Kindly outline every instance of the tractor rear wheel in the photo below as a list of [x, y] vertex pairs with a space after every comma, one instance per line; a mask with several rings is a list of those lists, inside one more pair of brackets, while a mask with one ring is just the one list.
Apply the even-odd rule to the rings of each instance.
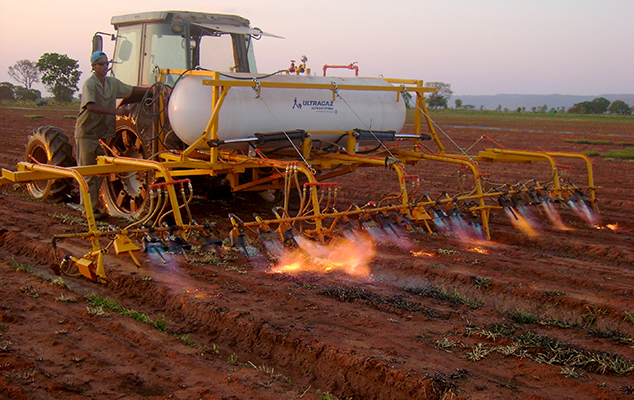
[[[71, 167], [76, 165], [76, 161], [72, 154], [72, 147], [66, 134], [58, 128], [51, 126], [44, 126], [35, 130], [29, 139], [26, 150], [25, 161], [64, 167]], [[36, 181], [27, 184], [27, 189], [31, 196], [39, 200], [47, 200], [53, 202], [61, 202], [71, 199], [72, 179], [66, 178], [60, 179]]]
[[[146, 203], [149, 198], [148, 193], [148, 187], [154, 180], [154, 171], [140, 171], [138, 172], [112, 173], [105, 177], [102, 188], [103, 199], [110, 215], [135, 219], [139, 218], [146, 207]], [[135, 126], [124, 123], [117, 127], [116, 134], [114, 138], [108, 140], [108, 147], [113, 150], [115, 156], [142, 159], [147, 159], [148, 154], [144, 143], [136, 132]]]

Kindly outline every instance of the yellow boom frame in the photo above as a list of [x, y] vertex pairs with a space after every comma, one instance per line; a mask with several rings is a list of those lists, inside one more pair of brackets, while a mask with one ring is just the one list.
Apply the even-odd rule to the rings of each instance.
[[[432, 219], [426, 209], [431, 206], [453, 202], [476, 201], [468, 210], [480, 217], [486, 237], [490, 239], [489, 220], [490, 210], [501, 207], [486, 204], [485, 199], [500, 196], [504, 191], [485, 191], [483, 181], [476, 164], [480, 162], [500, 162], [521, 163], [548, 162], [552, 171], [554, 187], [548, 191], [555, 197], [560, 197], [569, 189], [561, 183], [555, 158], [580, 158], [586, 162], [588, 186], [574, 188], [588, 190], [591, 204], [596, 209], [596, 192], [590, 159], [582, 154], [555, 152], [536, 152], [489, 148], [472, 157], [462, 154], [448, 154], [435, 129], [424, 100], [424, 93], [435, 92], [434, 88], [424, 87], [422, 80], [385, 79], [391, 86], [291, 83], [221, 79], [218, 72], [171, 70], [160, 70], [160, 80], [164, 82], [169, 75], [194, 75], [203, 77], [202, 85], [212, 86], [212, 113], [205, 129], [197, 140], [181, 152], [159, 152], [158, 161], [112, 156], [99, 156], [97, 165], [67, 168], [24, 162], [18, 163], [16, 172], [3, 169], [1, 183], [25, 183], [42, 180], [71, 178], [78, 182], [87, 212], [88, 232], [57, 236], [55, 240], [70, 237], [80, 237], [90, 241], [92, 250], [79, 259], [73, 258], [82, 274], [91, 279], [106, 280], [102, 256], [113, 244], [118, 253], [130, 254], [136, 263], [133, 253], [137, 248], [129, 243], [128, 236], [133, 233], [145, 233], [146, 229], [111, 231], [98, 229], [92, 213], [92, 203], [84, 180], [84, 176], [154, 171], [157, 178], [165, 182], [166, 195], [177, 227], [181, 231], [201, 230], [200, 226], [185, 223], [174, 183], [176, 178], [205, 175], [214, 176], [225, 176], [233, 191], [258, 191], [284, 188], [286, 180], [293, 178], [302, 183], [308, 199], [304, 212], [292, 217], [285, 212], [270, 221], [259, 218], [252, 222], [232, 221], [237, 228], [279, 226], [310, 221], [314, 226], [303, 233], [322, 241], [334, 232], [339, 221], [354, 217], [361, 217], [368, 213], [395, 212], [407, 218], [424, 224], [431, 233], [428, 221]], [[378, 151], [371, 156], [356, 154], [357, 140], [354, 132], [308, 132], [313, 136], [336, 133], [347, 134], [346, 147], [338, 152], [318, 155], [311, 151], [311, 137], [307, 137], [300, 146], [301, 158], [294, 162], [239, 154], [221, 148], [218, 134], [219, 113], [228, 94], [233, 87], [250, 87], [258, 91], [270, 89], [331, 89], [335, 100], [338, 91], [373, 91], [392, 92], [396, 102], [404, 91], [415, 93], [414, 133], [411, 137], [411, 145], [394, 149], [390, 152]], [[322, 182], [328, 179], [353, 171], [360, 167], [376, 167], [388, 166], [397, 173], [400, 191], [391, 204], [353, 208], [338, 212], [330, 198], [336, 195], [336, 185]], [[474, 189], [470, 194], [433, 201], [413, 198], [411, 194], [417, 190], [420, 183], [417, 178], [406, 174], [402, 166], [416, 164], [422, 161], [432, 161], [455, 164], [466, 168], [473, 175]], [[424, 153], [419, 145], [423, 123], [427, 126], [426, 132], [439, 148], [435, 154]], [[247, 183], [240, 183], [239, 175], [251, 172], [253, 178]], [[265, 176], [258, 173], [263, 168], [273, 168], [276, 172]], [[330, 170], [316, 178], [313, 170]], [[99, 238], [112, 238], [107, 246], [103, 246]], [[162, 127], [168, 123], [163, 113], [159, 122]], [[320, 206], [327, 192], [328, 205]], [[516, 193], [525, 190], [521, 188], [505, 192]], [[156, 228], [160, 233], [165, 228]]]

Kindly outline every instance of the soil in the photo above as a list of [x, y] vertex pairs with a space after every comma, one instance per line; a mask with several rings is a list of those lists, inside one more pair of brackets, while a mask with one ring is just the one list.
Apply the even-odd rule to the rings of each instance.
[[[533, 218], [541, 225], [536, 236], [517, 230], [502, 210], [491, 212], [491, 241], [473, 244], [455, 236], [416, 230], [400, 243], [383, 241], [375, 244], [368, 277], [336, 272], [273, 273], [265, 256], [247, 258], [235, 249], [227, 249], [224, 260], [193, 251], [188, 255], [166, 254], [167, 263], [138, 253], [142, 267], [135, 266], [129, 257], [105, 256], [108, 283], [98, 284], [84, 278], [54, 275], [53, 235], [85, 230], [77, 207], [31, 200], [23, 187], [11, 184], [0, 186], [0, 397], [14, 399], [335, 399], [634, 399], [634, 199], [634, 163], [593, 157], [594, 179], [599, 187], [600, 222], [594, 227], [569, 209], [560, 207], [560, 217], [569, 230], [558, 230], [536, 209]], [[604, 150], [624, 147], [618, 143], [634, 141], [634, 120], [610, 119], [533, 118], [530, 126], [502, 118], [487, 120], [454, 119], [441, 114], [435, 119], [445, 134], [464, 149], [480, 139], [478, 146], [497, 147], [486, 138], [513, 149], [574, 151], [597, 149], [597, 145], [572, 143], [566, 139], [608, 139], [614, 143]], [[55, 125], [72, 137], [75, 110], [0, 108], [0, 167], [11, 170], [22, 160], [29, 133], [41, 125]], [[395, 179], [391, 171], [376, 167], [338, 178], [343, 198], [356, 201], [379, 200]], [[430, 161], [406, 167], [407, 173], [420, 175], [422, 189], [433, 198], [459, 192], [464, 178], [454, 165]], [[254, 198], [236, 196], [226, 201], [195, 201], [194, 211], [217, 226], [219, 237], [226, 237], [227, 213], [240, 211], [248, 220]], [[534, 178], [546, 183], [550, 176], [544, 162], [533, 165], [481, 163], [482, 173], [490, 173], [492, 182], [516, 184]], [[58, 253], [80, 256], [88, 251], [89, 243], [75, 238], [58, 243]], [[578, 185], [587, 185], [583, 163], [564, 160]], [[106, 223], [121, 226], [126, 222], [111, 216]], [[456, 148], [445, 139], [449, 152]]]

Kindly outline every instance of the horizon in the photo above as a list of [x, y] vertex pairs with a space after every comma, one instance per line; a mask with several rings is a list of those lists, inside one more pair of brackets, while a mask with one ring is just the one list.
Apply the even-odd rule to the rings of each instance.
[[[454, 92], [467, 93], [460, 96], [507, 94], [545, 95], [566, 93], [571, 95], [590, 96], [606, 93], [634, 93], [634, 79], [628, 79], [634, 69], [634, 54], [627, 52], [634, 29], [629, 17], [634, 14], [634, 2], [627, 0], [610, 0], [600, 3], [588, 0], [561, 0], [555, 3], [544, 0], [513, 4], [500, 0], [484, 0], [476, 5], [466, 0], [457, 0], [449, 5], [405, 0], [388, 4], [374, 0], [349, 0], [345, 3], [328, 0], [306, 4], [282, 2], [264, 4], [253, 0], [222, 1], [212, 4], [196, 0], [181, 0], [177, 9], [216, 13], [237, 14], [250, 20], [252, 25], [286, 39], [265, 38], [256, 42], [255, 52], [260, 72], [271, 72], [287, 68], [291, 60], [306, 55], [310, 69], [318, 72], [324, 64], [346, 65], [357, 61], [362, 76], [381, 76], [449, 83]], [[99, 13], [94, 13], [94, 4], [71, 0], [52, 2], [41, 0], [26, 0], [22, 2], [5, 2], [0, 17], [0, 33], [4, 39], [0, 44], [3, 57], [0, 61], [0, 82], [16, 83], [7, 73], [8, 67], [25, 58], [35, 62], [46, 52], [64, 54], [78, 61], [82, 75], [79, 88], [90, 74], [89, 60], [92, 35], [96, 32], [115, 32], [110, 22], [112, 16], [137, 12], [173, 9], [173, 2], [165, 0], [138, 0], [130, 8], [130, 2], [117, 0], [99, 5]], [[106, 39], [104, 49], [111, 56], [113, 43]], [[49, 92], [40, 83], [33, 86], [44, 94]], [[25, 20], [31, 28], [25, 30]]]

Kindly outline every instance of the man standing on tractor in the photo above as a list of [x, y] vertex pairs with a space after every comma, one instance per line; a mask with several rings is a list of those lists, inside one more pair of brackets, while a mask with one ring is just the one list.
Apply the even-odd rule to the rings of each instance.
[[[100, 145], [99, 140], [115, 137], [116, 125], [116, 116], [129, 116], [130, 110], [128, 106], [116, 107], [117, 99], [124, 99], [124, 103], [129, 103], [140, 100], [148, 89], [144, 87], [136, 87], [126, 84], [111, 76], [107, 76], [110, 62], [106, 54], [101, 51], [95, 51], [91, 56], [91, 62], [93, 73], [84, 84], [82, 88], [81, 106], [75, 129], [77, 162], [79, 166], [92, 165], [96, 164], [98, 155], [105, 155], [105, 151]], [[95, 175], [86, 177], [95, 220], [100, 220], [108, 217], [107, 212], [101, 211], [97, 208], [102, 177]]]

